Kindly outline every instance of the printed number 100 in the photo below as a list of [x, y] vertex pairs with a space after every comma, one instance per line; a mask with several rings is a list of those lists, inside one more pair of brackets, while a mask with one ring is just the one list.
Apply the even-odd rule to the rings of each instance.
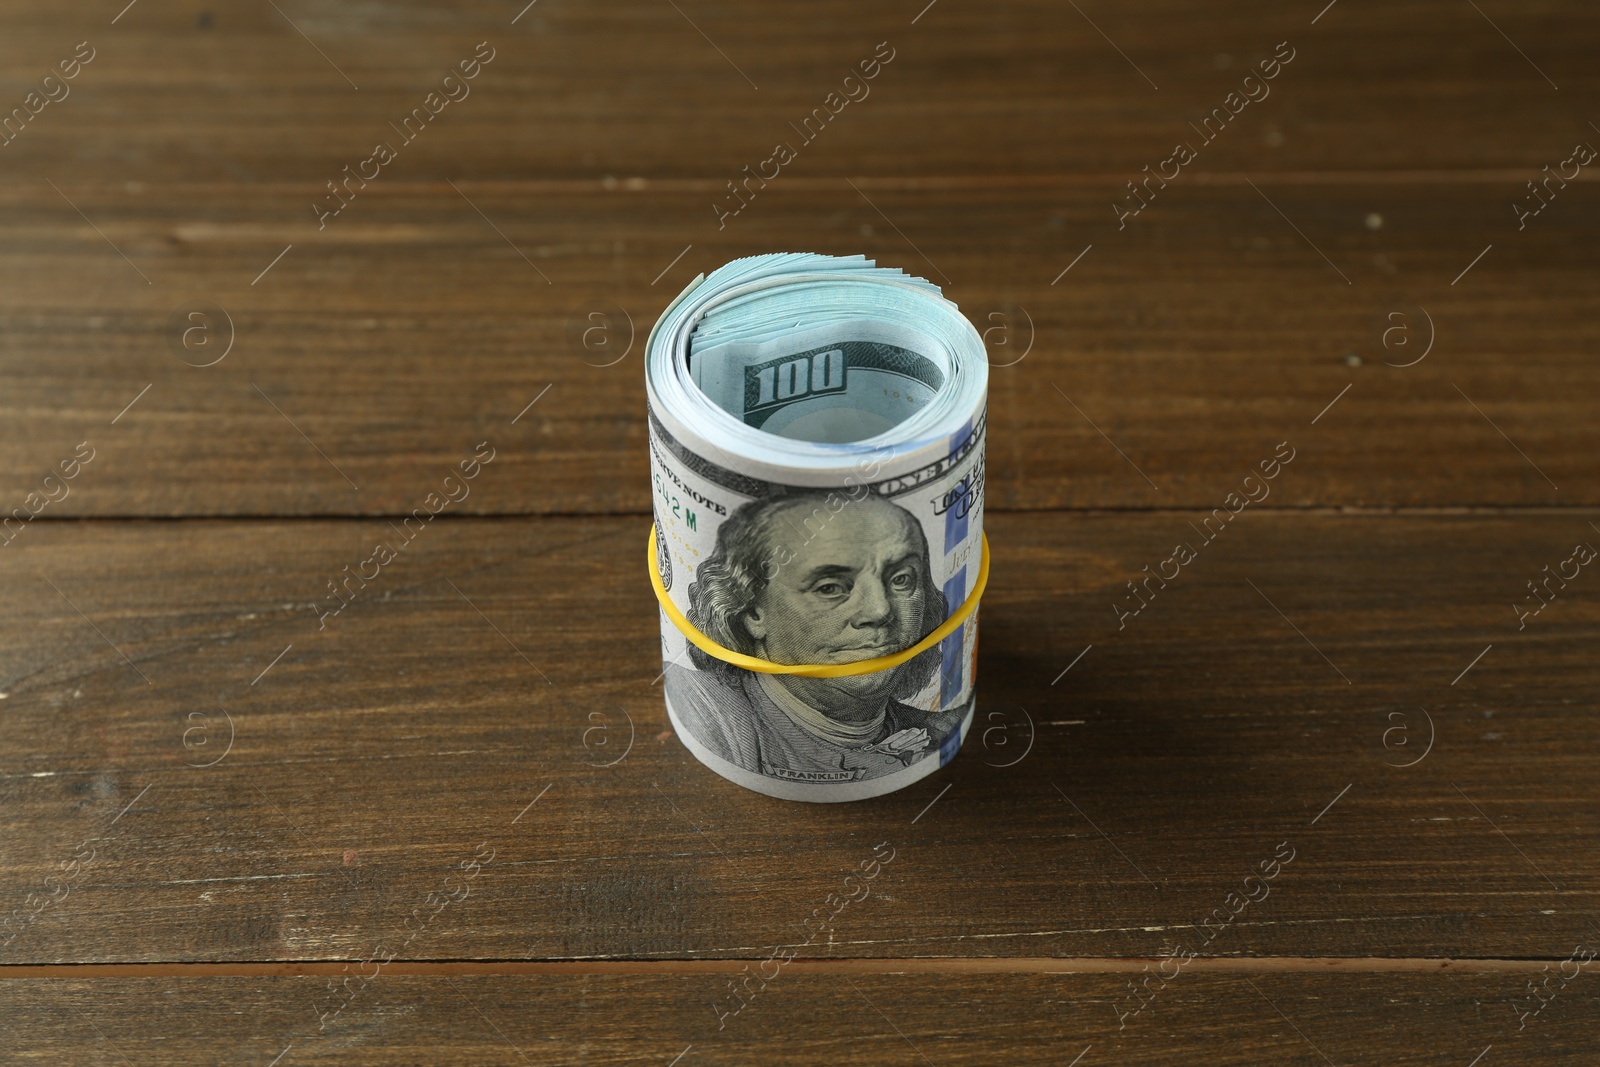
[[774, 367], [763, 368], [758, 374], [758, 406], [792, 399], [815, 393], [843, 388], [845, 381], [845, 358], [842, 350], [835, 349], [791, 360]]

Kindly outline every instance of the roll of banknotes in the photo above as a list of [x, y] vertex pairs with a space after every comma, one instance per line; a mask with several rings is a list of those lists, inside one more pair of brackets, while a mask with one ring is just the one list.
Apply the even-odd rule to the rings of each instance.
[[[661, 611], [665, 700], [676, 733], [697, 759], [733, 782], [777, 798], [824, 802], [863, 799], [900, 789], [952, 760], [973, 721], [978, 592], [988, 564], [982, 535], [987, 362], [978, 331], [932, 283], [862, 258], [786, 252], [738, 260], [692, 282], [663, 313], [650, 334], [645, 364], [655, 530], [651, 558]], [[864, 668], [896, 653], [903, 662], [860, 673]]]

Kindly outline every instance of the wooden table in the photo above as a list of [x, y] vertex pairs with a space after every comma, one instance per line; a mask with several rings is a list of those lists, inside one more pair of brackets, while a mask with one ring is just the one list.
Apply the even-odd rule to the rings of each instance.
[[[428, 4], [113, 2], [89, 7], [6, 3], [0, 193], [0, 569], [1, 1059], [29, 1063], [826, 1063], [1581, 1064], [1600, 1058], [1597, 673], [1600, 573], [1575, 547], [1600, 544], [1595, 170], [1574, 146], [1600, 144], [1595, 20], [1579, 3], [1191, 4], [739, 4], [714, 0]], [[791, 805], [741, 790], [700, 767], [669, 730], [658, 688], [657, 618], [638, 555], [648, 516], [641, 350], [654, 317], [694, 275], [741, 255], [785, 249], [864, 254], [944, 283], [991, 347], [989, 534], [996, 558], [984, 612], [978, 721], [953, 766], [898, 795], [846, 807]], [[329, 588], [482, 441], [496, 456], [463, 499], [335, 618], [318, 615]], [[892, 859], [820, 937], [802, 925], [877, 848]], [[1245, 475], [1287, 453], [1268, 499], [1235, 509]], [[1200, 546], [1176, 578], [1130, 591], [1181, 542]], [[782, 141], [797, 155], [772, 181], [745, 183]]]

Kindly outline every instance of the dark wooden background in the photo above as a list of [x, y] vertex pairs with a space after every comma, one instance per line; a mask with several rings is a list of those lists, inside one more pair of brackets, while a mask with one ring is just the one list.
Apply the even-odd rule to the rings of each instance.
[[[1600, 568], [1584, 567], [1518, 628], [1529, 584], [1600, 538], [1600, 413], [1593, 164], [1518, 226], [1529, 183], [1600, 138], [1594, 13], [1576, 2], [1041, 3], [739, 4], [716, 0], [403, 3], [10, 2], [0, 37], [0, 115], [86, 40], [95, 57], [0, 153], [0, 511], [37, 509], [61, 461], [94, 457], [0, 547], [0, 1060], [31, 1063], [893, 1063], [1571, 1065], [1600, 1059], [1600, 802], [1596, 653]], [[693, 276], [740, 255], [791, 249], [864, 254], [944, 283], [991, 345], [989, 524], [995, 573], [984, 605], [979, 720], [955, 764], [901, 794], [847, 807], [792, 805], [743, 791], [700, 767], [670, 733], [657, 683], [656, 614], [639, 560], [647, 519], [641, 350], [653, 318]], [[318, 627], [326, 589], [483, 440], [496, 458], [455, 504], [339, 616]], [[1123, 626], [1113, 606], [1283, 441], [1295, 452], [1271, 489]], [[895, 58], [800, 156], [720, 230], [712, 206], [885, 40]], [[390, 130], [484, 40], [495, 58], [411, 145]], [[803, 947], [802, 923], [882, 841], [896, 857], [822, 937]], [[1190, 130], [1266, 56], [1295, 57], [1210, 145]], [[310, 205], [383, 140], [399, 155], [320, 231]], [[1113, 205], [1181, 140], [1199, 156], [1120, 229]], [[735, 1015], [729, 985], [785, 945], [798, 956]], [[1229, 924], [1247, 876], [1280, 848], [1295, 860]]]

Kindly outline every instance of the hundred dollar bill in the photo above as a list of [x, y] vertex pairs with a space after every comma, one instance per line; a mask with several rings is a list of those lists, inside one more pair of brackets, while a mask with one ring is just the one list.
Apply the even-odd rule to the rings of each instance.
[[[660, 317], [648, 340], [646, 366], [656, 565], [666, 595], [691, 626], [726, 649], [784, 665], [848, 663], [892, 654], [915, 645], [964, 605], [978, 578], [982, 549], [987, 362], [977, 330], [933, 284], [863, 258], [787, 253], [741, 259], [695, 280]], [[663, 609], [661, 616], [666, 705], [677, 734], [694, 755], [718, 774], [758, 792], [796, 801], [849, 801], [888, 793], [930, 774], [953, 758], [973, 720], [977, 614], [931, 648], [893, 669], [831, 679], [760, 673], [727, 663], [693, 645]]]

